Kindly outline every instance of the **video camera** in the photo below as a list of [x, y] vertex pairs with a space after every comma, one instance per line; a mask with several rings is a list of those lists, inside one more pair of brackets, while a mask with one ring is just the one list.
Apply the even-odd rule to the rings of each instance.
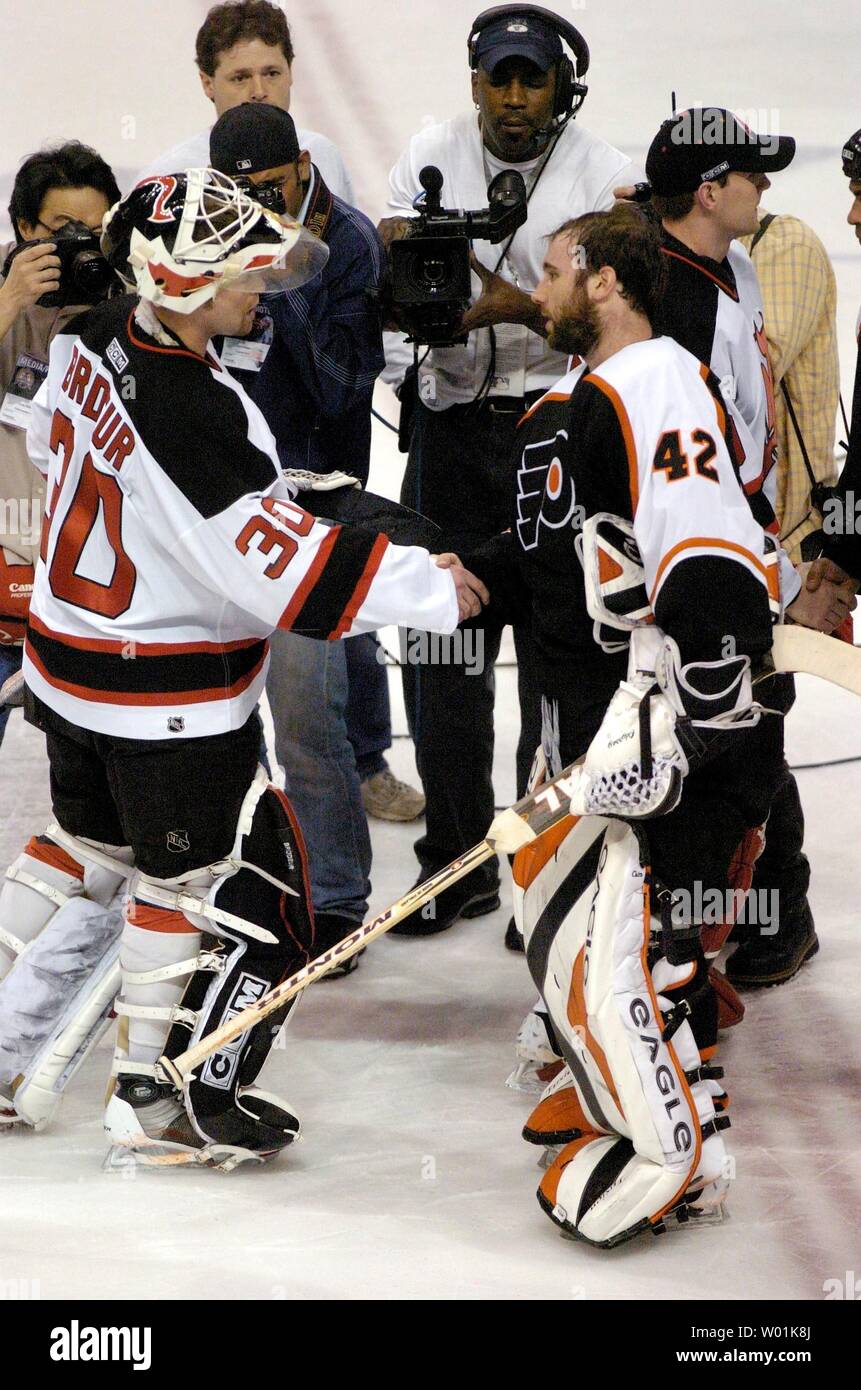
[[488, 208], [475, 211], [456, 211], [442, 208], [440, 197], [444, 176], [436, 166], [426, 166], [418, 178], [425, 192], [418, 216], [403, 239], [393, 241], [390, 247], [390, 297], [396, 318], [407, 333], [409, 341], [440, 347], [465, 342], [467, 335], [460, 331], [460, 322], [471, 301], [470, 241], [481, 240], [497, 243], [512, 235], [527, 218], [527, 198], [524, 180], [516, 170], [504, 170], [495, 176], [488, 188]]
[[[98, 303], [107, 298], [113, 288], [120, 289], [121, 283], [101, 251], [99, 239], [86, 224], [78, 221], [70, 221], [46, 239], [55, 243], [56, 253], [60, 260], [59, 288], [41, 296], [36, 302], [39, 306], [53, 308], [68, 305], [90, 305]], [[45, 240], [24, 242], [14, 247], [3, 267], [4, 278], [8, 276], [11, 263], [18, 254], [33, 246], [43, 245]]]

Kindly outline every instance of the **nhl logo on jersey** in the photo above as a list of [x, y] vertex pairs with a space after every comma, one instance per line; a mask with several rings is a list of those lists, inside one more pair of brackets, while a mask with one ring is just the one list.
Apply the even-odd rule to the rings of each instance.
[[172, 716], [167, 718], [167, 727], [169, 732], [183, 732], [185, 727], [184, 717]]
[[190, 843], [187, 832], [182, 831], [172, 830], [167, 832], [166, 843], [168, 850], [178, 853], [187, 852], [190, 848]]

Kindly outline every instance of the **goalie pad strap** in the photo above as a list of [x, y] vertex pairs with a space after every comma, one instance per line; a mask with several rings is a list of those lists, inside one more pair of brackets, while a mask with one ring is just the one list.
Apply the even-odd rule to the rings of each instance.
[[76, 857], [91, 861], [95, 865], [105, 869], [123, 879], [127, 878], [131, 871], [130, 861], [112, 856], [81, 839], [65, 831], [56, 821], [48, 823], [45, 833], [48, 837], [74, 853]]
[[724, 1068], [720, 1066], [703, 1065], [693, 1068], [685, 1074], [689, 1085], [692, 1085], [698, 1081], [706, 1081], [710, 1080], [719, 1081], [724, 1078]]
[[30, 943], [25, 942], [4, 928], [0, 927], [0, 944], [6, 947], [16, 956], [20, 958]]
[[200, 916], [267, 944], [277, 944], [278, 938], [266, 929], [237, 915], [216, 907], [205, 899], [186, 892], [172, 890], [143, 875], [138, 875], [134, 883], [134, 895], [159, 906], [173, 908], [191, 918]]
[[19, 882], [39, 893], [53, 903], [58, 908], [62, 908], [72, 897], [57, 887], [34, 875], [17, 863], [13, 863], [7, 870], [5, 877], [11, 881]]
[[222, 973], [224, 968], [224, 956], [218, 952], [202, 950], [198, 955], [176, 963], [150, 970], [137, 972], [124, 969], [123, 974], [124, 984], [143, 985], [157, 983], [189, 974], [198, 969]]
[[118, 1016], [143, 1019], [160, 1019], [190, 1027], [195, 1027], [198, 1017], [197, 1013], [178, 1005], [170, 1007], [162, 1006], [147, 1006], [128, 1003], [122, 999], [118, 999], [115, 1006], [115, 1011]]

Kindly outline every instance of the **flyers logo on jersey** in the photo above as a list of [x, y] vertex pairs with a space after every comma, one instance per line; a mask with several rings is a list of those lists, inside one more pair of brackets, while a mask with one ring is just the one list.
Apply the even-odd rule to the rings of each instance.
[[568, 438], [566, 430], [559, 430], [552, 438], [529, 445], [524, 449], [518, 474], [517, 517], [516, 523], [519, 542], [524, 550], [533, 550], [539, 543], [541, 524], [551, 529], [559, 529], [568, 524], [575, 512], [574, 479], [564, 471], [559, 455]]

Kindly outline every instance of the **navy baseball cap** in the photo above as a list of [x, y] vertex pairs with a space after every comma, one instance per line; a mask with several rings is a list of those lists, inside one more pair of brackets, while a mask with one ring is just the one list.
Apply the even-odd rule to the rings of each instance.
[[790, 136], [757, 135], [736, 116], [723, 108], [697, 107], [680, 112], [663, 122], [649, 149], [646, 162], [646, 174], [653, 193], [659, 196], [670, 197], [694, 191], [701, 185], [729, 172], [770, 174], [786, 168], [795, 155], [796, 141]]
[[213, 126], [210, 137], [210, 162], [212, 167], [232, 177], [247, 175], [295, 163], [301, 152], [294, 122], [287, 111], [267, 103], [243, 103], [224, 112]]
[[476, 39], [473, 54], [474, 66], [481, 65], [490, 76], [499, 63], [512, 56], [522, 57], [533, 63], [544, 73], [563, 57], [563, 48], [559, 33], [538, 15], [525, 14], [501, 18], [483, 28]]

